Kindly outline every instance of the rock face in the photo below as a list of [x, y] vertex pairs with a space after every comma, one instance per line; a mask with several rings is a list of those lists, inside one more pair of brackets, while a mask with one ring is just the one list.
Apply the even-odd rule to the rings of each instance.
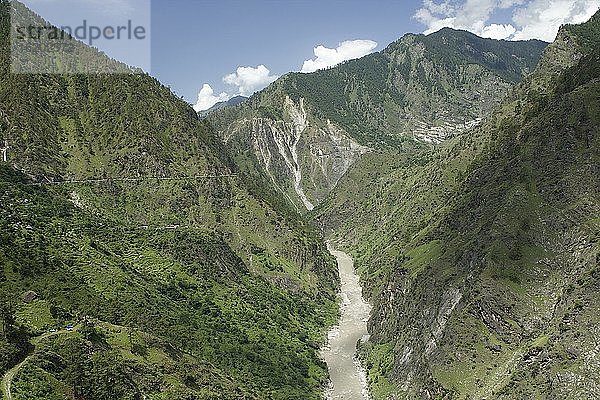
[[309, 74], [289, 73], [238, 107], [213, 112], [208, 118], [231, 148], [237, 149], [238, 164], [253, 165], [255, 172], [266, 175], [273, 183], [299, 210], [312, 209], [330, 193], [338, 181], [359, 158], [370, 150], [385, 150], [437, 144], [478, 124], [506, 95], [519, 80], [534, 67], [546, 43], [538, 41], [520, 42], [506, 42], [480, 38], [467, 32], [446, 29], [431, 35], [407, 35], [384, 50], [330, 69]]
[[30, 303], [37, 299], [38, 298], [38, 294], [36, 292], [32, 291], [26, 291], [22, 296], [22, 301], [25, 303]]
[[259, 117], [237, 121], [230, 126], [225, 134], [225, 142], [248, 138], [258, 163], [275, 187], [279, 189], [299, 211], [311, 210], [334, 188], [338, 181], [361, 155], [370, 149], [359, 144], [342, 129], [328, 119], [324, 124], [311, 123], [302, 98], [296, 103], [287, 95], [281, 104], [285, 117], [281, 120]]

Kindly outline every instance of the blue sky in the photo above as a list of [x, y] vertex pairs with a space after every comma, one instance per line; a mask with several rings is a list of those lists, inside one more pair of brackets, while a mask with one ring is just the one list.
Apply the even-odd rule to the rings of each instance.
[[310, 0], [264, 1], [248, 1], [232, 0], [208, 1], [171, 0], [153, 2], [153, 56], [152, 71], [165, 82], [169, 82], [176, 91], [194, 102], [203, 83], [208, 83], [218, 92], [236, 90], [235, 86], [226, 85], [222, 80], [224, 76], [233, 72], [240, 66], [253, 67], [264, 65], [272, 75], [280, 75], [293, 70], [301, 70], [304, 61], [313, 57], [314, 46], [321, 45], [334, 48], [340, 43], [347, 40], [366, 39], [377, 42], [379, 49], [408, 32], [420, 29], [418, 22], [412, 18], [418, 3], [407, 1], [365, 1], [349, 0], [315, 1]]
[[21, 0], [55, 24], [74, 24], [83, 17], [106, 24], [129, 19], [151, 27], [150, 53], [138, 42], [119, 49], [114, 42], [101, 41], [96, 45], [114, 57], [135, 64], [144, 63], [144, 55], [151, 54], [151, 64], [142, 66], [192, 104], [196, 103], [201, 88], [203, 109], [214, 102], [238, 94], [247, 95], [262, 88], [277, 77], [291, 71], [310, 71], [379, 50], [408, 32], [429, 33], [446, 26], [468, 30], [482, 36], [511, 40], [536, 38], [552, 41], [561, 23], [583, 22], [600, 7], [600, 0], [307, 0]]

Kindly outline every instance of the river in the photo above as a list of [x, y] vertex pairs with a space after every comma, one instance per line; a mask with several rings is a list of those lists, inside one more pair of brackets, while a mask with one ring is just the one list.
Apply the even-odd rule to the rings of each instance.
[[329, 248], [330, 253], [336, 257], [341, 281], [341, 303], [340, 307], [341, 315], [339, 324], [331, 329], [328, 335], [328, 344], [322, 349], [321, 354], [328, 366], [331, 382], [330, 388], [326, 392], [326, 399], [331, 400], [335, 399], [354, 400], [368, 400], [369, 398], [365, 372], [355, 356], [357, 341], [368, 339], [367, 322], [372, 307], [362, 298], [362, 289], [359, 283], [359, 278], [355, 272], [352, 258], [347, 254]]

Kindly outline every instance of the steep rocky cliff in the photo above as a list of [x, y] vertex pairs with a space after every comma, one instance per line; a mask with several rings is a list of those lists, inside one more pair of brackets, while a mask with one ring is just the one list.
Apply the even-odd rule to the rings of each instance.
[[355, 141], [343, 130], [329, 120], [322, 126], [311, 124], [302, 98], [295, 104], [287, 95], [283, 102], [283, 112], [286, 118], [281, 120], [259, 117], [234, 121], [227, 129], [226, 143], [232, 140], [248, 140], [259, 164], [275, 187], [279, 188], [299, 210], [310, 210], [331, 191], [337, 182], [360, 155], [369, 150]]
[[[227, 145], [237, 150], [238, 162], [242, 165], [252, 166], [254, 173], [264, 174], [269, 181], [300, 211], [312, 210], [335, 186], [338, 180], [345, 174], [348, 169], [368, 148], [359, 144], [332, 121], [318, 122], [308, 113], [303, 97], [296, 102], [284, 94], [281, 101], [280, 119], [267, 116], [241, 117], [236, 115], [221, 133]], [[219, 117], [213, 114], [210, 121], [218, 121]]]
[[288, 74], [237, 108], [214, 112], [208, 118], [231, 148], [237, 149], [238, 163], [265, 175], [300, 210], [310, 210], [324, 199], [352, 164], [371, 149], [394, 148], [409, 150], [438, 143], [475, 125], [501, 101], [512, 86], [533, 68], [546, 44], [540, 41], [506, 42], [480, 38], [467, 32], [445, 29], [432, 35], [407, 35], [384, 50], [330, 69], [309, 74], [295, 73]]

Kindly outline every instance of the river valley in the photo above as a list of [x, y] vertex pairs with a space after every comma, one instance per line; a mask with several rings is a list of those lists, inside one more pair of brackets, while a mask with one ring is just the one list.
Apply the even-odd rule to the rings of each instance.
[[331, 329], [328, 336], [328, 342], [322, 351], [322, 355], [327, 363], [332, 384], [325, 394], [328, 400], [340, 399], [349, 400], [365, 400], [369, 398], [365, 372], [355, 356], [357, 341], [368, 339], [367, 322], [372, 307], [362, 298], [362, 289], [359, 282], [359, 278], [355, 272], [352, 258], [344, 253], [330, 248], [330, 253], [336, 257], [341, 281], [341, 303], [340, 307], [341, 315], [339, 324]]

